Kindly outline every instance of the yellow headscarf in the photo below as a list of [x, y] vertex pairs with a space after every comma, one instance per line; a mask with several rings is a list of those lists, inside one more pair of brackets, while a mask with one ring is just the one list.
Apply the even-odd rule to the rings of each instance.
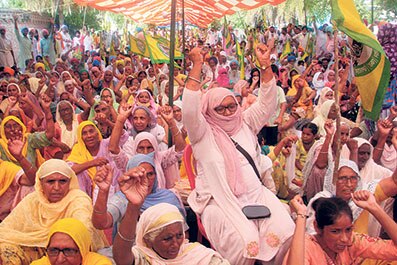
[[291, 89], [287, 92], [287, 96], [295, 96], [297, 93], [298, 92], [296, 86], [295, 87], [295, 82], [299, 77], [300, 79], [300, 75], [296, 75], [292, 77], [291, 85]]
[[[111, 261], [106, 257], [96, 253], [90, 252], [91, 242], [91, 236], [89, 232], [85, 226], [82, 222], [76, 219], [72, 218], [64, 218], [66, 219], [61, 219], [56, 222], [51, 226], [50, 231], [48, 236], [47, 247], [50, 242], [52, 235], [56, 233], [63, 233], [69, 235], [74, 241], [78, 247], [80, 251], [82, 258], [82, 265], [93, 265], [91, 264], [100, 265], [112, 265]], [[50, 265], [49, 258], [46, 256], [30, 264], [34, 265]]]
[[39, 71], [37, 70], [41, 67], [44, 71], [45, 69], [45, 65], [42, 63], [36, 63], [34, 66], [34, 70], [37, 71]]
[[11, 162], [5, 161], [4, 161], [0, 159], [0, 196], [2, 196], [7, 190], [10, 186], [18, 172], [22, 169], [18, 166]]
[[22, 150], [22, 154], [25, 158], [27, 154], [27, 148], [28, 144], [26, 140], [28, 134], [25, 132], [27, 131], [26, 127], [22, 122], [21, 120], [14, 116], [8, 116], [1, 122], [0, 127], [0, 144], [9, 159], [15, 163], [19, 163], [17, 161], [9, 151], [8, 146], [8, 139], [6, 138], [5, 131], [5, 124], [10, 120], [14, 121], [19, 124], [22, 128], [22, 141], [26, 142], [25, 143], [24, 146]]
[[[107, 245], [103, 232], [97, 230], [93, 227], [91, 219], [92, 211], [92, 201], [86, 193], [80, 190], [76, 174], [65, 161], [57, 159], [51, 159], [43, 163], [36, 173], [35, 191], [24, 198], [3, 221], [0, 225], [0, 242], [4, 242], [21, 246], [36, 247], [46, 247], [48, 234], [52, 225], [61, 218], [74, 218], [80, 220], [89, 230], [93, 244], [94, 251]], [[70, 178], [69, 191], [62, 200], [54, 203], [49, 202], [47, 198], [44, 194], [40, 179], [53, 173], [59, 173]]]
[[[84, 121], [78, 126], [77, 133], [77, 142], [73, 147], [70, 155], [67, 160], [76, 163], [81, 164], [93, 160], [92, 156], [86, 147], [84, 142], [82, 138], [82, 130], [87, 126], [94, 126], [98, 133], [100, 141], [102, 141], [102, 136], [99, 130], [93, 122], [89, 121]], [[92, 167], [88, 169], [87, 168], [88, 174], [92, 180], [94, 179], [96, 172], [96, 167]]]
[[[27, 155], [28, 143], [27, 138], [29, 134], [30, 133], [26, 133], [27, 129], [26, 127], [20, 119], [15, 116], [9, 115], [11, 116], [8, 116], [4, 119], [3, 120], [0, 125], [0, 145], [3, 149], [9, 159], [13, 162], [17, 164], [19, 164], [18, 162], [9, 151], [8, 146], [8, 139], [6, 138], [5, 131], [5, 125], [8, 121], [12, 120], [18, 123], [22, 128], [22, 141], [26, 142], [25, 143], [24, 146], [22, 150], [22, 154], [25, 158]], [[35, 160], [36, 166], [39, 166], [45, 161], [40, 152], [37, 148], [36, 151], [36, 162]]]

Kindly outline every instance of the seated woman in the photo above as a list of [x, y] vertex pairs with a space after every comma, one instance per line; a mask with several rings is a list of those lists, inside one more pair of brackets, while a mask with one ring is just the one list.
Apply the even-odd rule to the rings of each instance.
[[361, 264], [362, 260], [367, 259], [371, 259], [384, 260], [389, 262], [397, 259], [397, 225], [383, 210], [377, 203], [373, 195], [368, 191], [356, 191], [352, 196], [354, 203], [359, 207], [371, 213], [379, 222], [388, 234], [392, 240], [384, 240], [353, 232], [353, 213], [347, 202], [340, 198], [335, 197], [331, 198], [324, 198], [317, 200], [314, 206], [316, 211], [316, 220], [315, 225], [316, 235], [311, 235], [305, 234], [306, 212], [306, 207], [300, 197], [294, 198], [291, 203], [297, 215], [295, 232], [289, 252], [285, 258], [283, 264], [289, 265], [334, 264]]
[[0, 222], [6, 218], [14, 207], [20, 202], [22, 198], [32, 191], [31, 187], [33, 187], [35, 182], [36, 167], [35, 167], [22, 155], [22, 151], [24, 144], [21, 140], [8, 141], [8, 149], [13, 157], [17, 160], [20, 166], [18, 166], [11, 162], [0, 160]]
[[[304, 182], [303, 187], [304, 194], [308, 201], [318, 193], [323, 190], [324, 180], [324, 175], [332, 175], [334, 157], [336, 153], [336, 137], [334, 137], [335, 129], [333, 120], [327, 120], [324, 125], [326, 135], [312, 145], [307, 155], [306, 162], [302, 170]], [[358, 149], [356, 140], [349, 138], [349, 127], [345, 124], [341, 124], [341, 158], [357, 161], [357, 157]], [[347, 157], [342, 156], [346, 153]], [[344, 147], [346, 144], [347, 148]]]
[[[73, 146], [77, 141], [77, 130], [78, 126], [84, 119], [84, 114], [75, 114], [73, 106], [69, 101], [65, 100], [61, 100], [57, 105], [56, 114], [56, 121], [55, 125], [60, 131], [60, 143], [56, 143], [64, 148], [62, 148], [65, 154], [70, 152]], [[83, 103], [86, 104], [88, 107], [88, 103]]]
[[295, 111], [299, 108], [304, 110], [305, 112], [305, 116], [308, 120], [313, 118], [313, 105], [312, 101], [316, 95], [316, 91], [312, 90], [304, 79], [299, 76], [301, 75], [296, 75], [292, 77], [292, 86], [290, 90], [288, 91], [286, 96], [292, 98], [292, 110]]
[[70, 265], [111, 265], [112, 263], [109, 259], [99, 254], [90, 251], [91, 249], [92, 242], [90, 233], [84, 224], [79, 220], [72, 218], [65, 218], [57, 221], [51, 227], [47, 239], [46, 255], [40, 259], [32, 262], [31, 265], [56, 265], [66, 261]]
[[134, 101], [136, 106], [143, 106], [147, 108], [152, 112], [155, 117], [157, 116], [157, 110], [158, 108], [153, 98], [151, 93], [147, 90], [143, 89], [139, 89], [141, 90], [138, 90]]
[[24, 198], [0, 225], [0, 261], [4, 264], [29, 264], [34, 260], [38, 259], [45, 255], [45, 247], [47, 247], [47, 239], [50, 228], [57, 220], [64, 218], [75, 218], [81, 221], [88, 229], [90, 233], [92, 241], [92, 247], [94, 251], [104, 247], [107, 245], [102, 232], [97, 231], [92, 225], [91, 218], [92, 206], [92, 202], [88, 196], [79, 189], [77, 178], [74, 172], [63, 160], [52, 159], [43, 163], [37, 172], [36, 176], [35, 191]]
[[165, 135], [165, 131], [163, 127], [157, 124], [157, 119], [149, 109], [143, 106], [137, 106], [132, 109], [129, 116], [127, 120], [125, 121], [125, 125], [132, 139], [132, 140], [136, 137], [138, 133], [143, 132], [148, 132], [154, 135], [159, 145], [161, 143], [166, 139], [164, 139]]
[[347, 202], [348, 202], [353, 212], [354, 231], [356, 232], [368, 234], [375, 237], [379, 236], [380, 230], [381, 228], [378, 222], [369, 216], [368, 212], [364, 211], [353, 203], [351, 193], [360, 190], [367, 190], [374, 194], [376, 201], [380, 204], [386, 200], [397, 195], [397, 171], [392, 175], [381, 180], [364, 183], [360, 176], [360, 172], [355, 162], [349, 160], [341, 159], [339, 166], [337, 178], [334, 185], [333, 180], [333, 174], [326, 174], [324, 182], [324, 190], [318, 193], [309, 201], [308, 208], [308, 213], [307, 232], [311, 234], [315, 233], [313, 225], [315, 217], [315, 212], [312, 206], [315, 201], [320, 198], [336, 197], [341, 198]]
[[24, 146], [22, 154], [33, 166], [38, 167], [43, 161], [42, 157], [39, 151], [40, 148], [45, 147], [50, 145], [55, 132], [53, 119], [51, 114], [50, 105], [51, 101], [46, 99], [46, 101], [42, 101], [42, 105], [45, 112], [45, 117], [47, 124], [46, 131], [44, 132], [27, 133], [25, 125], [19, 119], [14, 116], [8, 116], [4, 118], [0, 125], [0, 157], [2, 160], [12, 162], [19, 165], [15, 158], [9, 152], [7, 144], [9, 140], [21, 139], [24, 143]]
[[[183, 98], [183, 118], [192, 146], [194, 156], [197, 161], [197, 170], [196, 187], [189, 196], [188, 202], [191, 207], [200, 217], [210, 242], [221, 255], [227, 257], [232, 264], [254, 264], [256, 259], [265, 264], [279, 264], [288, 246], [288, 240], [293, 233], [294, 224], [285, 208], [273, 193], [263, 186], [259, 179], [260, 153], [256, 135], [272, 115], [276, 106], [276, 83], [270, 66], [270, 48], [263, 44], [259, 44], [255, 50], [261, 67], [260, 90], [257, 102], [243, 112], [237, 102], [232, 92], [224, 88], [216, 88], [212, 89], [202, 96], [199, 85], [199, 81], [203, 60], [200, 47], [193, 49], [189, 56], [194, 65], [190, 72]], [[243, 206], [264, 205], [270, 208], [271, 216], [265, 219], [249, 220], [242, 210]], [[246, 155], [236, 149], [235, 141], [245, 151]]]
[[[129, 115], [129, 110], [122, 109], [117, 119], [114, 130], [110, 138], [109, 149], [112, 158], [120, 171], [125, 169], [129, 159], [138, 153], [143, 154], [153, 154], [156, 166], [156, 173], [159, 184], [159, 188], [171, 188], [173, 187], [178, 176], [178, 171], [174, 169], [173, 165], [175, 165], [181, 157], [186, 144], [180, 132], [176, 126], [171, 107], [162, 107], [160, 114], [166, 122], [171, 131], [174, 146], [165, 150], [159, 150], [159, 145], [155, 138], [151, 133], [145, 132], [141, 132], [133, 139], [130, 137], [128, 141], [124, 144], [120, 144], [120, 136], [127, 133], [123, 132], [123, 126]], [[119, 148], [123, 145], [123, 149]]]
[[[86, 192], [91, 198], [96, 198], [95, 194], [98, 190], [94, 190], [95, 185], [93, 181], [97, 170], [97, 167], [102, 166], [108, 163], [114, 168], [114, 178], [112, 181], [111, 195], [112, 194], [119, 190], [117, 182], [117, 177], [121, 175], [121, 173], [116, 166], [110, 157], [108, 149], [109, 139], [103, 139], [98, 129], [92, 121], [84, 121], [78, 126], [77, 133], [77, 142], [73, 147], [70, 155], [66, 160], [72, 163], [72, 168], [77, 175], [79, 184], [82, 191]], [[121, 144], [125, 143], [128, 136], [125, 132], [122, 136]]]
[[[120, 190], [108, 200], [108, 193], [111, 179], [112, 179], [111, 169], [108, 167], [105, 171], [98, 174], [95, 179], [95, 182], [100, 189], [97, 200], [95, 203], [92, 219], [94, 226], [99, 229], [105, 229], [114, 227], [116, 231], [118, 226], [125, 214], [127, 209], [128, 201], [124, 194]], [[147, 196], [141, 208], [141, 212], [154, 205], [161, 203], [168, 203], [177, 207], [181, 214], [186, 215], [184, 209], [175, 194], [169, 190], [159, 188], [156, 173], [156, 169], [154, 159], [147, 155], [141, 154], [137, 154], [129, 160], [125, 171], [138, 167], [142, 167], [145, 168], [147, 174], [151, 173], [154, 176], [149, 178], [149, 182], [148, 184], [152, 191]]]
[[[117, 264], [123, 265], [124, 264], [146, 265], [153, 264], [174, 264], [178, 265], [191, 264], [230, 264], [216, 252], [197, 243], [186, 243], [184, 229], [184, 218], [176, 207], [167, 203], [160, 203], [149, 208], [140, 215], [141, 208], [151, 191], [149, 181], [155, 177], [154, 172], [143, 166], [139, 166], [131, 169], [118, 180], [122, 191], [128, 200], [128, 204], [113, 245], [113, 257]], [[134, 241], [137, 244], [133, 247]], [[138, 216], [139, 220], [137, 225]]]

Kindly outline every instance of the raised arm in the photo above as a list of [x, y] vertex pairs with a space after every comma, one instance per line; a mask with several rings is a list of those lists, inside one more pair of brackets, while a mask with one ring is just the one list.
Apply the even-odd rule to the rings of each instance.
[[377, 164], [381, 165], [381, 159], [386, 141], [387, 138], [389, 134], [393, 128], [393, 124], [391, 121], [387, 120], [379, 120], [377, 123], [378, 138], [376, 144], [376, 145], [373, 151], [373, 158], [374, 160]]
[[290, 265], [305, 265], [305, 240], [306, 218], [307, 220], [306, 211], [306, 207], [303, 202], [302, 198], [298, 194], [289, 203], [292, 209], [296, 214], [295, 229], [287, 259], [283, 264]]
[[45, 117], [46, 121], [46, 131], [45, 131], [47, 139], [50, 141], [51, 141], [55, 134], [55, 126], [53, 118], [50, 107], [51, 102], [52, 102], [50, 98], [45, 94], [44, 93], [41, 97], [40, 103], [44, 112]]
[[326, 134], [324, 142], [321, 148], [315, 164], [319, 169], [323, 169], [328, 166], [328, 153], [331, 152], [330, 148], [330, 145], [335, 129], [332, 123], [332, 121], [326, 121], [325, 125], [324, 125], [326, 132]]
[[274, 44], [274, 40], [269, 43], [269, 47], [264, 44], [258, 44], [255, 50], [257, 59], [258, 63], [259, 62], [261, 79], [260, 77], [260, 89], [257, 101], [249, 108], [243, 113], [244, 117], [244, 121], [249, 125], [254, 134], [258, 133], [273, 114], [275, 111], [277, 103], [277, 91], [276, 82], [274, 78], [273, 73], [271, 69], [270, 54]]
[[23, 169], [24, 173], [19, 180], [19, 184], [21, 185], [28, 186], [33, 186], [35, 183], [35, 177], [37, 169], [35, 165], [30, 163], [26, 158], [26, 157], [22, 155], [22, 150], [25, 143], [20, 139], [16, 140], [9, 140], [8, 143], [8, 148], [10, 152], [15, 158], [18, 162], [22, 169]]
[[184, 95], [182, 100], [185, 107], [182, 108], [184, 126], [185, 126], [188, 132], [189, 137], [192, 143], [198, 142], [205, 134], [207, 131], [206, 121], [201, 113], [201, 103], [200, 78], [202, 67], [203, 62], [202, 51], [200, 48], [196, 47], [189, 53], [189, 57], [193, 64], [193, 66], [187, 79]]
[[120, 224], [119, 229], [114, 241], [113, 248], [113, 257], [116, 263], [120, 265], [129, 265], [134, 264], [135, 258], [131, 249], [135, 240], [137, 222], [140, 214], [140, 209], [146, 197], [150, 193], [148, 180], [145, 169], [141, 167], [136, 167], [131, 169], [118, 179], [120, 188], [125, 195], [128, 201], [127, 210]]
[[125, 105], [119, 107], [119, 115], [117, 115], [117, 118], [110, 137], [108, 149], [112, 154], [119, 154], [120, 152], [120, 140], [121, 136], [123, 133], [123, 128], [125, 123], [131, 112], [133, 106], [125, 104]]
[[171, 107], [169, 106], [165, 106], [161, 108], [160, 114], [167, 124], [169, 129], [171, 130], [172, 138], [173, 142], [175, 146], [175, 151], [178, 152], [183, 151], [186, 145], [186, 143], [181, 133], [178, 128], [177, 129], [176, 123], [173, 117], [173, 112]]
[[112, 215], [107, 211], [107, 204], [109, 192], [111, 185], [113, 175], [112, 173], [112, 169], [109, 164], [107, 164], [98, 168], [94, 181], [99, 189], [98, 195], [95, 203], [92, 215], [92, 222], [95, 228], [103, 230], [112, 227], [113, 221]]
[[375, 196], [370, 192], [365, 190], [361, 190], [353, 193], [352, 198], [355, 204], [361, 208], [369, 211], [378, 221], [389, 236], [395, 245], [397, 245], [397, 224], [383, 209], [376, 201]]

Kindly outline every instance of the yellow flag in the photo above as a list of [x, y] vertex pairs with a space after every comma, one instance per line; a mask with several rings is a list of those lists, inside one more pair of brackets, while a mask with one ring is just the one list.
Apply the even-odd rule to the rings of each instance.
[[134, 37], [130, 35], [129, 34], [130, 49], [133, 53], [149, 58], [150, 56], [150, 54], [146, 44], [145, 41]]
[[350, 45], [352, 52], [354, 63], [354, 72], [356, 79], [356, 83], [360, 94], [364, 115], [370, 119], [377, 120], [381, 111], [384, 95], [390, 79], [390, 63], [382, 47], [375, 36], [363, 23], [353, 1], [354, 0], [331, 0], [332, 12], [332, 19], [335, 23], [338, 29], [343, 32], [351, 38]]
[[[147, 47], [149, 51], [150, 57], [152, 63], [169, 63], [169, 56], [170, 44], [168, 40], [161, 37], [154, 37], [150, 36], [152, 35], [144, 34], [146, 41]], [[175, 59], [182, 59], [183, 57], [182, 53], [178, 51], [175, 51]]]

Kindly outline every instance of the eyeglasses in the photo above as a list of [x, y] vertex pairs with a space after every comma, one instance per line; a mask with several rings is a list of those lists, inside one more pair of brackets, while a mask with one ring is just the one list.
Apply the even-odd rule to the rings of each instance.
[[54, 257], [59, 255], [61, 251], [64, 255], [64, 256], [69, 257], [77, 255], [80, 251], [78, 249], [68, 248], [61, 249], [53, 247], [49, 247], [51, 248], [47, 248], [47, 255], [50, 256]]
[[357, 176], [353, 176], [349, 177], [347, 176], [339, 176], [337, 179], [338, 182], [342, 184], [347, 183], [349, 181], [353, 184], [357, 183], [359, 179], [359, 177]]
[[230, 113], [234, 113], [237, 109], [238, 105], [237, 103], [232, 103], [227, 106], [223, 106], [221, 105], [213, 109], [219, 114], [223, 114], [226, 113], [226, 110], [229, 110]]

